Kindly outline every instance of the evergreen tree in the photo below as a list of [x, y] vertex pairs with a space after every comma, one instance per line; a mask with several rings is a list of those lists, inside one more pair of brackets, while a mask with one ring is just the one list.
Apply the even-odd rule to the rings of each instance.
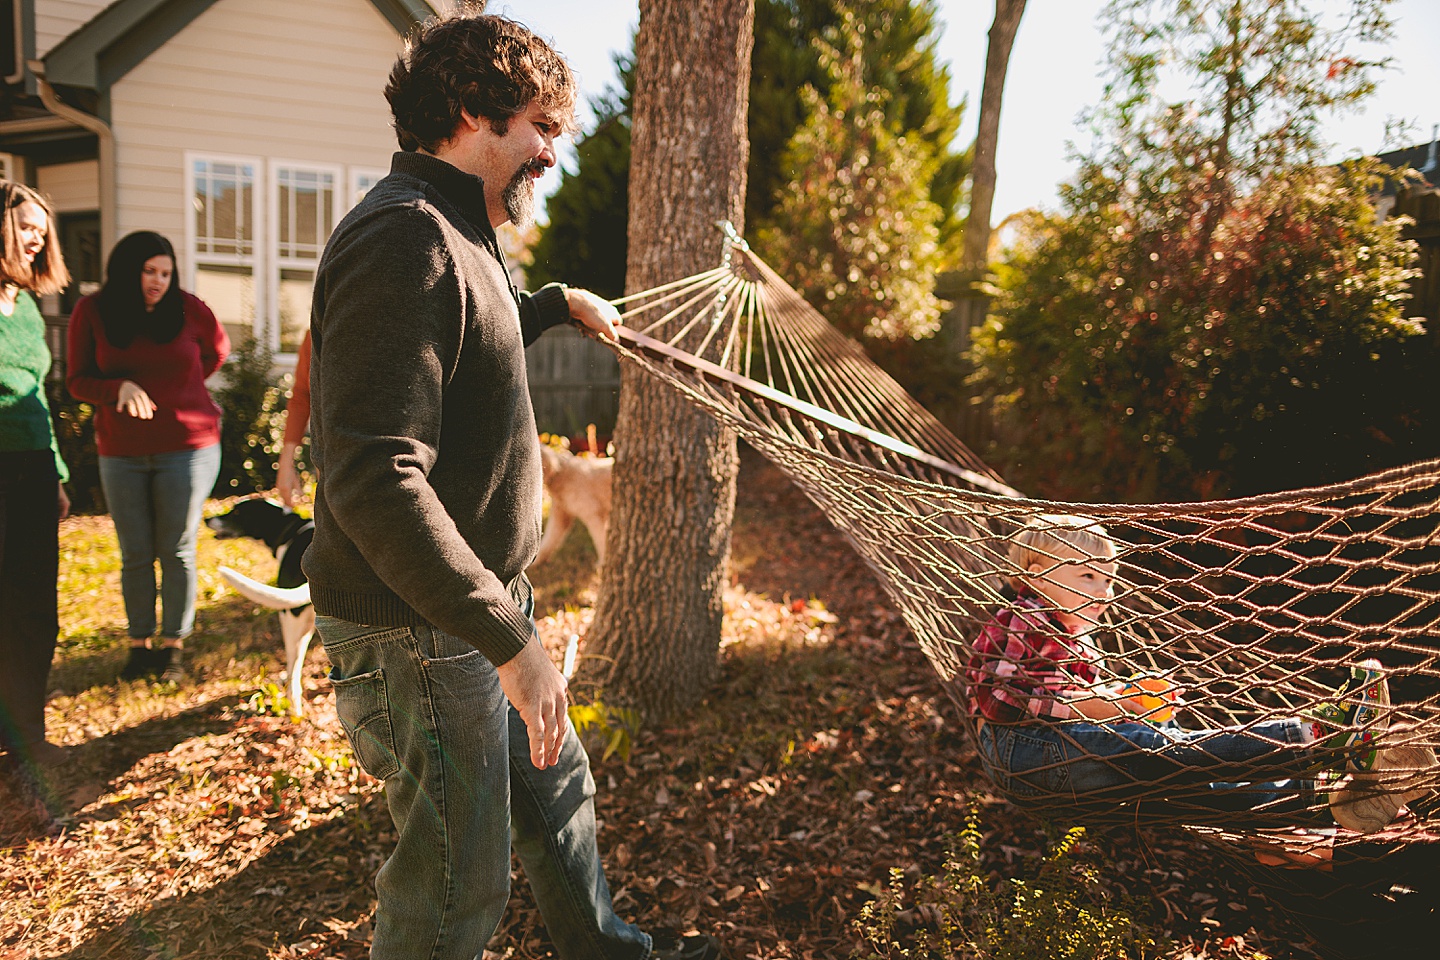
[[[955, 152], [953, 144], [963, 109], [948, 102], [948, 70], [937, 60], [938, 20], [933, 0], [757, 0], [748, 121], [750, 151], [747, 172], [746, 221], [752, 234], [765, 227], [783, 227], [773, 216], [782, 191], [795, 178], [795, 170], [783, 161], [788, 144], [808, 115], [802, 92], [807, 86], [817, 89], [821, 103], [829, 93], [830, 75], [822, 66], [814, 39], [841, 22], [841, 11], [853, 8], [855, 18], [877, 28], [866, 31], [862, 53], [869, 82], [885, 91], [884, 112], [892, 131], [922, 145], [927, 153], [927, 198], [940, 211], [937, 223], [941, 248], [957, 256], [962, 222], [957, 214], [969, 162], [969, 151]], [[620, 58], [621, 89], [611, 88], [592, 105], [597, 117], [596, 130], [577, 144], [577, 169], [563, 173], [560, 186], [547, 203], [548, 225], [544, 228], [530, 275], [535, 283], [559, 278], [613, 296], [623, 287], [628, 215], [629, 122], [634, 72], [629, 58]], [[784, 272], [790, 264], [774, 264]]]
[[830, 80], [825, 98], [812, 86], [802, 92], [809, 117], [792, 139], [782, 162], [795, 178], [783, 189], [770, 226], [759, 230], [756, 247], [763, 260], [780, 265], [788, 280], [840, 330], [856, 338], [891, 340], [932, 336], [938, 326], [939, 305], [933, 294], [935, 274], [939, 264], [938, 229], [941, 213], [928, 194], [933, 153], [917, 134], [909, 138], [894, 131], [887, 115], [891, 97], [865, 75], [867, 34], [885, 24], [871, 25], [847, 12], [817, 45]]
[[534, 261], [526, 270], [531, 288], [553, 281], [561, 281], [591, 290], [611, 300], [623, 294], [627, 252], [628, 192], [630, 157], [630, 112], [633, 95], [634, 67], [632, 59], [618, 55], [615, 61], [620, 81], [620, 88], [610, 87], [590, 104], [597, 120], [594, 130], [576, 145], [577, 169], [562, 172], [560, 185], [546, 203], [547, 221], [533, 249]]
[[785, 157], [791, 140], [808, 115], [802, 92], [808, 86], [818, 90], [822, 102], [829, 97], [832, 72], [824, 67], [816, 40], [835, 30], [848, 15], [863, 27], [860, 51], [866, 82], [885, 92], [882, 110], [890, 130], [921, 143], [933, 161], [927, 175], [928, 196], [940, 212], [939, 229], [942, 248], [955, 254], [962, 222], [957, 215], [969, 169], [969, 150], [956, 151], [954, 145], [964, 109], [949, 102], [949, 69], [939, 61], [936, 48], [941, 30], [934, 0], [760, 0], [756, 7], [756, 48], [752, 60], [749, 183], [746, 205], [749, 232], [780, 225], [774, 215], [786, 185], [800, 173]]

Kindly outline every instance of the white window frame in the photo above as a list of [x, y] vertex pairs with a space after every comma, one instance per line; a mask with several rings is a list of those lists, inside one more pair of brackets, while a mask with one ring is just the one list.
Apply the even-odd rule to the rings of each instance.
[[[197, 270], [202, 265], [249, 267], [252, 273], [254, 296], [254, 315], [250, 318], [252, 331], [258, 340], [263, 334], [262, 323], [267, 323], [263, 306], [267, 301], [266, 271], [264, 266], [267, 239], [266, 222], [266, 206], [261, 200], [266, 183], [266, 165], [263, 158], [186, 150], [184, 157], [184, 174], [185, 240], [186, 262], [183, 267], [186, 289], [195, 291]], [[195, 227], [196, 163], [212, 164], [250, 165], [253, 172], [250, 213], [255, 232], [251, 242], [252, 253], [247, 256], [242, 254], [229, 255], [199, 252], [199, 237]]]
[[[280, 314], [279, 295], [281, 270], [295, 268], [316, 269], [324, 247], [343, 213], [348, 210], [347, 197], [341, 193], [350, 183], [340, 165], [271, 158], [268, 164], [266, 189], [268, 221], [273, 227], [269, 232], [265, 249], [267, 280], [266, 319], [268, 342], [277, 359], [291, 360], [297, 354], [290, 352], [280, 352]], [[328, 175], [332, 178], [331, 222], [317, 224], [318, 245], [314, 260], [280, 255], [279, 197], [281, 173], [290, 171]]]

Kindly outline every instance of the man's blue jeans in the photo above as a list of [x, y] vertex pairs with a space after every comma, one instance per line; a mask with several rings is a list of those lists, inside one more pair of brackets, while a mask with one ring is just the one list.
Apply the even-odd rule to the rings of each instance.
[[471, 960], [479, 956], [501, 920], [509, 895], [511, 840], [525, 870], [551, 938], [563, 960], [640, 960], [650, 954], [651, 937], [615, 916], [596, 842], [592, 779], [587, 756], [572, 726], [567, 731], [559, 763], [542, 771], [531, 764], [526, 726], [503, 694], [495, 666], [468, 643], [431, 627], [380, 628], [319, 616], [315, 625], [331, 660], [337, 710], [362, 768], [385, 782], [385, 795], [398, 835], [396, 848], [377, 875], [378, 908], [371, 956], [377, 960]]
[[1002, 791], [1018, 799], [1036, 799], [1119, 802], [1158, 799], [1183, 807], [1223, 811], [1261, 811], [1268, 814], [1295, 814], [1315, 804], [1314, 785], [1308, 778], [1324, 760], [1307, 741], [1307, 722], [1294, 718], [1257, 723], [1243, 728], [1183, 730], [1177, 726], [1130, 722], [1099, 723], [1065, 722], [1010, 725], [983, 723], [979, 739], [982, 760]]
[[161, 637], [180, 640], [193, 632], [197, 592], [196, 545], [203, 506], [216, 481], [220, 465], [220, 446], [215, 444], [203, 448], [146, 456], [98, 458], [102, 487], [115, 527], [122, 560], [121, 587], [132, 640], [153, 636], [156, 628], [156, 560], [160, 562]]

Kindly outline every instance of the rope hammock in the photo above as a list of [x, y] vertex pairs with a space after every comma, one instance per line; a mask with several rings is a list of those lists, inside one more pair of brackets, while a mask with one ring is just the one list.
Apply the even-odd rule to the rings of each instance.
[[[1419, 463], [1339, 484], [1221, 502], [1147, 505], [1060, 503], [1026, 497], [1014, 490], [723, 226], [728, 234], [720, 267], [618, 300], [626, 323], [619, 354], [727, 426], [784, 471], [848, 538], [895, 603], [979, 743], [980, 729], [971, 714], [977, 638], [998, 613], [1016, 603], [1006, 581], [1020, 573], [1010, 555], [1017, 533], [1068, 516], [1103, 525], [1115, 547], [1114, 597], [1089, 635], [1091, 662], [1106, 690], [1143, 683], [1152, 708], [1140, 720], [1162, 730], [1213, 731], [1196, 742], [1201, 754], [1145, 747], [1107, 758], [1087, 755], [1072, 720], [1047, 721], [1063, 742], [1027, 774], [1014, 776], [1001, 758], [980, 750], [980, 760], [996, 791], [1019, 805], [1081, 821], [1177, 824], [1232, 850], [1237, 845], [1289, 862], [1313, 858], [1374, 860], [1440, 837], [1440, 769], [1433, 760], [1440, 741], [1440, 460]], [[1205, 756], [1208, 738], [1242, 733], [1259, 740], [1276, 720], [1304, 717], [1337, 698], [1353, 667], [1376, 660], [1392, 701], [1334, 724], [1339, 734], [1369, 735], [1383, 760], [1371, 773], [1347, 773], [1347, 755], [1328, 739], [1303, 751], [1306, 767], [1278, 743], [1259, 756], [1217, 763]], [[1377, 803], [1394, 820], [1368, 835], [1336, 825], [1362, 818]], [[1109, 559], [1055, 551], [1045, 577]]]

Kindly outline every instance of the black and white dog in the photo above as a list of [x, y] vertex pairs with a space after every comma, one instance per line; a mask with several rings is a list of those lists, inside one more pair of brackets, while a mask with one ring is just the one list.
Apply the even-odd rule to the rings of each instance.
[[305, 658], [314, 631], [315, 613], [310, 601], [310, 591], [300, 560], [314, 537], [314, 522], [271, 500], [255, 498], [239, 502], [229, 513], [206, 519], [206, 524], [219, 539], [250, 537], [264, 542], [276, 556], [279, 566], [275, 585], [262, 584], [228, 567], [219, 567], [222, 578], [241, 594], [261, 606], [278, 611], [285, 652], [288, 693], [292, 713], [297, 717], [303, 713], [301, 677]]

